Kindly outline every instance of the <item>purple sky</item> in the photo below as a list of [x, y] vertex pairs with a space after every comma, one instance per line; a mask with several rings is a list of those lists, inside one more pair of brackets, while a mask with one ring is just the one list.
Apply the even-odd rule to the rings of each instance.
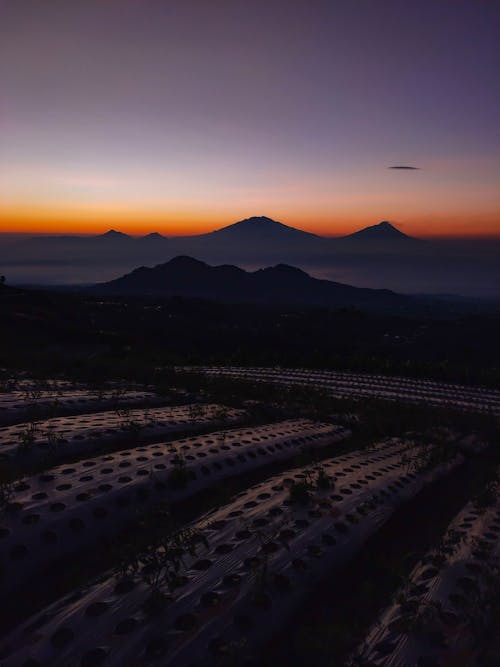
[[[499, 78], [500, 2], [481, 0], [264, 0], [0, 0], [0, 211], [0, 229], [7, 231], [63, 229], [88, 232], [116, 225], [127, 231], [191, 232], [211, 228], [251, 215], [266, 215], [321, 233], [341, 233], [388, 218], [409, 234], [499, 234], [500, 182]], [[420, 171], [386, 169], [392, 165], [417, 165]]]

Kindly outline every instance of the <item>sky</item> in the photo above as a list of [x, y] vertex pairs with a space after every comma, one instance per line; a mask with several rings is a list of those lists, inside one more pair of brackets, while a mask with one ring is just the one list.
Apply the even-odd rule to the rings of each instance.
[[[422, 236], [500, 236], [500, 47], [500, 4], [495, 0], [251, 0], [0, 0], [0, 231], [97, 233], [113, 227], [131, 233], [191, 234], [207, 231], [253, 215], [264, 215], [323, 235], [338, 235], [387, 219], [407, 233]], [[393, 166], [415, 166], [420, 169], [389, 169]]]

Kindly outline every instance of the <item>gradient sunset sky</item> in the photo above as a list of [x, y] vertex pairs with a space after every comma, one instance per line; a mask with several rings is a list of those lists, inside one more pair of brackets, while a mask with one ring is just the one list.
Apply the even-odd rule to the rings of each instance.
[[[500, 3], [492, 0], [211, 0], [0, 0], [0, 231], [96, 233], [112, 227], [131, 233], [189, 234], [210, 230], [252, 215], [265, 215], [319, 234], [343, 234], [387, 218], [407, 233], [423, 236], [500, 235], [500, 104], [499, 77]], [[416, 170], [389, 169], [399, 165], [420, 167]]]

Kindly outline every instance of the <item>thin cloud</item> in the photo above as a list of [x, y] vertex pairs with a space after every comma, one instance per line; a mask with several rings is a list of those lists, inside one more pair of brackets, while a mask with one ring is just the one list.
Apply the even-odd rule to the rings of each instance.
[[419, 167], [403, 165], [399, 165], [395, 166], [389, 166], [388, 169], [405, 170], [420, 170], [420, 168]]

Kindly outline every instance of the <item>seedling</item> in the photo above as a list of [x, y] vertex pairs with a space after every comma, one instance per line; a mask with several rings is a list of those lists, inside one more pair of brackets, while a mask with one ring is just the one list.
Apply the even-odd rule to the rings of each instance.
[[42, 395], [42, 388], [37, 384], [25, 390], [24, 395], [24, 400], [28, 403], [40, 399]]
[[325, 469], [321, 467], [318, 471], [316, 479], [316, 484], [319, 490], [328, 490], [331, 486], [331, 481], [330, 477], [326, 474]]
[[125, 579], [138, 576], [147, 586], [149, 590], [149, 596], [145, 604], [145, 610], [151, 614], [159, 613], [178, 588], [183, 584], [183, 573], [186, 568], [185, 556], [195, 557], [199, 543], [208, 548], [208, 540], [202, 531], [192, 528], [178, 528], [175, 524], [171, 514], [166, 508], [160, 507], [143, 521], [141, 527], [146, 530], [149, 538], [148, 544], [138, 549], [129, 548], [118, 569], [119, 577]]
[[54, 454], [61, 445], [63, 443], [64, 439], [63, 435], [57, 432], [53, 429], [48, 429], [45, 433], [47, 440], [50, 454]]
[[[115, 410], [116, 414], [120, 416], [122, 411], [120, 407], [120, 400], [124, 397], [125, 393], [125, 388], [117, 388], [112, 392], [111, 396], [111, 400], [114, 406], [115, 406]], [[123, 410], [127, 411], [127, 408], [123, 408]]]
[[223, 446], [225, 442], [227, 437], [227, 433], [226, 430], [222, 430], [217, 432], [216, 436], [218, 444], [221, 448]]
[[18, 449], [20, 453], [24, 453], [31, 450], [35, 442], [37, 436], [38, 430], [38, 426], [37, 422], [33, 421], [28, 423], [27, 427], [19, 432], [17, 437], [19, 441]]
[[289, 488], [289, 497], [292, 504], [300, 504], [304, 505], [309, 503], [312, 499], [315, 490], [324, 490], [330, 488], [331, 480], [322, 468], [320, 468], [316, 471], [311, 469], [304, 471], [304, 477], [298, 482], [294, 481]]
[[201, 421], [204, 415], [204, 410], [202, 406], [198, 403], [191, 403], [188, 408], [188, 412], [189, 420], [194, 423]]
[[290, 499], [293, 504], [298, 504], [305, 505], [311, 501], [312, 493], [314, 486], [305, 480], [304, 480], [300, 482], [293, 482], [289, 489], [289, 495]]
[[224, 406], [218, 406], [214, 411], [213, 416], [216, 421], [220, 422], [225, 423], [228, 417], [228, 411], [226, 407]]
[[171, 487], [177, 489], [185, 488], [193, 476], [188, 466], [184, 454], [177, 449], [175, 449], [175, 454], [172, 460], [173, 467], [168, 477], [168, 481]]

